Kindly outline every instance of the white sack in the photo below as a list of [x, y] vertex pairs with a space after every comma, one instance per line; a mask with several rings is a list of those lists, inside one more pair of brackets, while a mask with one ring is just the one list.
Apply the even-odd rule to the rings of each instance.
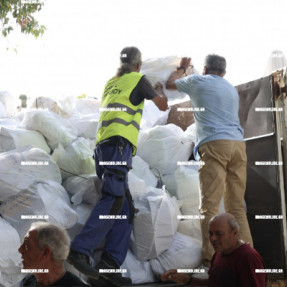
[[58, 100], [47, 97], [36, 97], [29, 106], [29, 109], [31, 109], [35, 108], [39, 110], [47, 109], [62, 117], [67, 118], [69, 115], [73, 110], [74, 109], [70, 109], [67, 113], [67, 110], [63, 110]]
[[128, 250], [125, 260], [121, 266], [121, 269], [126, 269], [127, 271], [128, 272], [122, 274], [124, 278], [125, 277], [129, 277], [132, 281], [133, 284], [139, 284], [146, 283], [155, 282], [156, 280], [153, 274], [149, 261], [141, 261], [136, 258], [130, 250]]
[[41, 216], [41, 219], [44, 220], [46, 215], [46, 210], [43, 202], [39, 195], [35, 191], [26, 189], [27, 190], [22, 190], [15, 195], [8, 198], [8, 199], [1, 203], [0, 208], [0, 213], [1, 217], [11, 224], [15, 228], [19, 234], [21, 241], [29, 229], [32, 222], [38, 219], [26, 219], [22, 216], [30, 216], [34, 215], [37, 216]]
[[23, 127], [27, 129], [38, 131], [47, 139], [47, 143], [53, 150], [57, 147], [59, 143], [65, 147], [72, 143], [75, 140], [78, 133], [77, 129], [67, 120], [52, 112], [47, 110], [32, 110], [27, 112], [22, 122]]
[[0, 118], [0, 127], [12, 127], [17, 128], [15, 127], [20, 127], [21, 122], [18, 118], [14, 117], [12, 118]]
[[177, 198], [180, 199], [191, 198], [198, 201], [198, 206], [199, 204], [199, 177], [197, 169], [197, 166], [191, 166], [180, 166], [176, 169], [175, 174], [175, 178], [177, 186]]
[[[174, 173], [170, 174], [165, 174], [161, 175], [161, 178], [162, 182], [166, 187], [166, 188], [171, 195], [177, 197], [177, 186]], [[156, 174], [156, 171], [153, 172]]]
[[145, 101], [142, 118], [140, 126], [142, 130], [143, 129], [151, 128], [157, 125], [165, 125], [167, 122], [168, 117], [170, 110], [170, 109], [163, 111], [159, 110], [152, 100], [145, 100]]
[[75, 104], [75, 109], [77, 113], [85, 115], [89, 114], [100, 113], [99, 110], [101, 106], [101, 101], [96, 99], [86, 98], [81, 99], [77, 98]]
[[196, 137], [196, 124], [194, 123], [190, 125], [184, 132], [184, 137], [190, 141], [195, 143], [197, 142]]
[[142, 196], [146, 193], [146, 186], [145, 181], [139, 178], [134, 174], [133, 170], [130, 170], [128, 174], [128, 183], [129, 189], [133, 199], [136, 199]]
[[188, 219], [186, 220], [181, 220], [179, 223], [178, 229], [177, 230], [178, 232], [188, 236], [196, 239], [200, 241], [202, 241], [202, 235], [200, 223], [200, 219]]
[[47, 144], [44, 138], [39, 132], [35, 131], [16, 128], [10, 127], [3, 127], [3, 125], [0, 129], [0, 152], [5, 152], [14, 149], [23, 147], [29, 145], [36, 147], [41, 149], [49, 154], [50, 154], [51, 150]]
[[1, 245], [0, 252], [0, 286], [11, 287], [13, 286], [23, 278], [24, 278], [25, 274], [21, 273], [21, 256], [18, 250], [21, 244], [20, 238], [18, 233], [15, 228], [14, 228], [6, 221], [0, 217], [0, 247]]
[[[167, 57], [161, 58], [156, 58], [150, 59], [143, 61], [140, 72], [144, 74], [154, 87], [156, 82], [161, 82], [163, 85], [163, 90], [168, 99], [180, 99], [185, 98], [186, 94], [176, 91], [171, 91], [166, 89], [164, 84], [166, 83], [170, 76], [176, 69], [180, 65], [181, 58], [174, 56]], [[191, 68], [187, 69], [187, 74], [198, 73], [194, 68], [192, 72]]]
[[171, 269], [191, 269], [195, 268], [199, 266], [201, 262], [201, 242], [195, 239], [185, 235], [178, 233], [176, 233], [169, 249], [163, 252], [158, 258], [150, 260], [151, 267], [155, 275], [159, 278], [165, 272]]
[[96, 204], [99, 200], [101, 197], [100, 185], [100, 181], [97, 176], [96, 174], [83, 174], [81, 175], [67, 178], [63, 183], [64, 187], [71, 197], [71, 201], [74, 205], [78, 205], [82, 203], [87, 203], [92, 205], [96, 205]]
[[135, 205], [140, 211], [135, 215], [133, 232], [131, 239], [131, 249], [135, 255], [140, 260], [146, 260], [158, 257], [162, 252], [170, 247], [172, 241], [178, 225], [179, 221], [177, 217], [180, 213], [175, 198], [171, 198], [167, 193], [160, 189], [149, 187], [147, 193], [142, 197], [134, 201]]
[[157, 187], [157, 179], [154, 175], [149, 168], [149, 165], [141, 158], [137, 155], [135, 155], [132, 159], [132, 171], [138, 178], [143, 179], [146, 185], [147, 186]]
[[192, 147], [191, 142], [185, 141], [183, 137], [184, 133], [181, 128], [173, 124], [169, 124], [164, 126], [157, 126], [153, 128], [141, 131], [139, 133], [137, 154], [144, 160], [149, 164], [150, 168], [156, 168], [162, 174], [170, 174], [174, 172], [178, 166], [178, 161], [188, 161], [189, 158], [192, 152]]
[[92, 114], [84, 115], [80, 117], [74, 117], [70, 118], [71, 123], [77, 128], [78, 132], [78, 137], [82, 137], [90, 139], [96, 139], [97, 134], [97, 130], [100, 113], [97, 114]]
[[[11, 185], [15, 187], [14, 193], [8, 195], [11, 196], [17, 194], [17, 189], [26, 189], [30, 186], [35, 182], [41, 180], [52, 180], [61, 183], [62, 180], [59, 169], [52, 157], [42, 150], [38, 148], [36, 148], [29, 146], [27, 146], [22, 148], [3, 153], [0, 153], [0, 182], [4, 182]], [[0, 201], [6, 200], [7, 196], [7, 192], [1, 183], [0, 188]]]
[[6, 111], [4, 106], [3, 103], [0, 102], [0, 118], [5, 118], [6, 116]]
[[76, 205], [78, 206], [73, 206], [73, 208], [76, 212], [78, 215], [78, 223], [82, 225], [84, 225], [86, 222], [90, 214], [94, 207], [93, 205], [81, 203], [82, 204]]
[[[16, 112], [16, 106], [14, 97], [7, 91], [0, 91], [0, 102], [4, 108], [5, 112], [4, 118], [5, 117], [13, 117]], [[2, 111], [3, 113], [3, 110]]]
[[32, 190], [39, 194], [45, 206], [46, 214], [48, 217], [47, 221], [53, 223], [57, 224], [66, 229], [71, 227], [77, 223], [78, 217], [77, 213], [73, 210], [70, 204], [70, 200], [68, 195], [66, 191], [62, 185], [56, 182], [52, 181], [41, 181], [34, 185], [31, 189]]
[[94, 141], [89, 140], [84, 138], [79, 138], [75, 141], [64, 150], [60, 144], [55, 150], [52, 156], [55, 160], [60, 168], [63, 179], [65, 179], [72, 176], [76, 176], [82, 174], [91, 174], [95, 173], [95, 163], [93, 157], [95, 144]]

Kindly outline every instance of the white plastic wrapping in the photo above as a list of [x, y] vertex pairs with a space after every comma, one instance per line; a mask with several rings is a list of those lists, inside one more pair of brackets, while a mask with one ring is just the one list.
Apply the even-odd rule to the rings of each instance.
[[6, 127], [2, 126], [1, 128], [0, 126], [0, 152], [5, 152], [16, 148], [20, 148], [29, 145], [36, 147], [41, 149], [49, 154], [51, 150], [47, 144], [43, 136], [39, 132], [35, 131], [16, 128], [10, 127]]
[[178, 166], [178, 161], [188, 161], [189, 158], [192, 152], [192, 146], [190, 141], [184, 139], [184, 134], [183, 130], [179, 127], [173, 124], [169, 124], [164, 126], [157, 126], [153, 128], [141, 131], [139, 133], [137, 154], [144, 160], [149, 164], [150, 168], [157, 168], [160, 174], [170, 174], [174, 172]]
[[100, 113], [95, 113], [95, 114], [91, 114], [78, 116], [74, 116], [71, 118], [70, 119], [71, 123], [77, 128], [78, 132], [78, 136], [90, 139], [96, 139], [97, 134], [97, 130]]
[[0, 118], [5, 118], [6, 116], [6, 112], [4, 104], [1, 102], [0, 103]]
[[[165, 174], [161, 175], [162, 184], [166, 186], [166, 188], [171, 195], [177, 197], [177, 186], [175, 177], [174, 173], [170, 173], [172, 174]], [[155, 174], [158, 174], [156, 173], [158, 172], [154, 171]]]
[[14, 97], [7, 91], [0, 91], [0, 102], [4, 108], [4, 112], [3, 113], [3, 108], [1, 108], [4, 117], [11, 117], [15, 115], [16, 111], [16, 105]]
[[35, 98], [29, 106], [29, 109], [35, 108], [39, 110], [47, 109], [62, 117], [66, 118], [68, 117], [75, 112], [75, 97], [71, 95], [67, 95], [67, 96], [63, 95], [62, 97], [55, 99], [51, 97], [39, 97]]
[[78, 218], [78, 214], [71, 208], [69, 196], [63, 186], [56, 182], [52, 181], [41, 181], [34, 185], [31, 189], [32, 190], [39, 195], [43, 202], [46, 211], [46, 215], [48, 215], [47, 221], [54, 223], [59, 225], [65, 229], [70, 228], [77, 223]]
[[71, 201], [74, 205], [78, 205], [82, 203], [92, 204], [94, 207], [101, 197], [100, 185], [100, 181], [98, 178], [96, 174], [83, 174], [81, 175], [67, 178], [63, 183], [64, 187], [71, 197]]
[[189, 165], [191, 166], [180, 166], [176, 169], [175, 174], [175, 178], [177, 186], [177, 198], [180, 199], [191, 198], [197, 200], [199, 206], [199, 175], [197, 170], [197, 166]]
[[169, 248], [177, 229], [179, 221], [177, 217], [180, 213], [175, 198], [171, 198], [166, 192], [160, 189], [149, 187], [147, 193], [142, 197], [134, 201], [136, 208], [140, 209], [135, 218], [133, 232], [131, 239], [131, 249], [135, 255], [140, 260], [145, 260], [158, 257], [163, 251]]
[[141, 158], [137, 155], [135, 155], [132, 159], [132, 171], [138, 178], [143, 179], [146, 185], [147, 186], [157, 187], [157, 179], [151, 171], [147, 162], [146, 162]]
[[184, 132], [184, 137], [190, 141], [196, 143], [196, 124], [194, 123], [190, 125]]
[[[166, 95], [169, 99], [180, 99], [185, 98], [186, 94], [175, 91], [166, 90], [164, 85], [171, 75], [176, 69], [180, 64], [181, 58], [174, 56], [170, 56], [168, 57], [148, 59], [142, 63], [141, 71], [140, 72], [144, 74], [153, 86], [157, 82], [161, 82], [163, 85], [163, 90]], [[187, 69], [187, 74], [197, 73], [196, 69], [191, 70], [191, 68]]]
[[196, 239], [200, 241], [202, 241], [202, 235], [200, 223], [200, 219], [188, 219], [186, 220], [181, 220], [179, 223], [178, 229], [177, 230], [178, 232], [186, 235]]
[[95, 163], [93, 157], [95, 144], [94, 141], [89, 140], [84, 138], [79, 138], [75, 141], [65, 149], [60, 145], [54, 150], [53, 157], [57, 163], [61, 171], [63, 179], [65, 179], [72, 176], [76, 176], [82, 174], [91, 174], [95, 173]]
[[48, 110], [31, 110], [25, 114], [24, 118], [22, 122], [23, 127], [27, 129], [38, 131], [46, 138], [48, 144], [53, 150], [57, 147], [59, 143], [65, 147], [72, 143], [75, 140], [78, 133], [77, 129], [67, 120], [56, 114]]
[[191, 269], [195, 268], [199, 266], [201, 262], [201, 242], [191, 237], [178, 233], [175, 236], [169, 249], [165, 251], [155, 259], [150, 259], [150, 264], [153, 271], [157, 278], [160, 278], [161, 274], [171, 269]]
[[131, 194], [133, 199], [136, 199], [142, 196], [146, 193], [146, 185], [144, 180], [139, 178], [134, 174], [133, 170], [130, 170], [128, 174], [128, 183], [130, 191]]
[[20, 281], [26, 274], [21, 273], [21, 256], [18, 250], [21, 244], [20, 238], [18, 233], [15, 228], [14, 228], [6, 221], [0, 217], [0, 247], [1, 245], [0, 252], [0, 286], [10, 287], [14, 287], [16, 283]]
[[169, 115], [170, 109], [163, 111], [159, 110], [152, 100], [145, 100], [145, 101], [142, 118], [141, 123], [140, 125], [141, 129], [145, 129], [153, 127], [157, 125], [164, 125], [168, 122], [167, 121]]
[[41, 216], [41, 220], [45, 220], [46, 210], [43, 202], [40, 196], [34, 191], [27, 189], [26, 190], [22, 190], [15, 195], [8, 198], [8, 199], [1, 203], [0, 207], [0, 211], [1, 217], [11, 224], [17, 231], [19, 235], [21, 240], [22, 240], [29, 229], [32, 222], [38, 220], [30, 218], [26, 219], [22, 216]]
[[125, 273], [123, 273], [123, 277], [129, 277], [132, 281], [133, 284], [141, 284], [146, 283], [155, 282], [156, 280], [153, 274], [149, 261], [141, 261], [136, 258], [130, 250], [128, 250], [125, 260], [121, 266], [121, 269], [125, 269], [128, 271]]
[[[22, 148], [3, 153], [0, 153], [0, 181], [10, 185], [14, 187], [14, 193], [12, 188], [10, 189], [10, 193], [8, 197], [14, 195], [18, 192], [17, 189], [26, 189], [37, 181], [42, 180], [52, 180], [61, 183], [62, 181], [61, 175], [58, 167], [50, 155], [38, 148], [36, 148], [29, 146], [27, 146]], [[7, 191], [3, 185], [4, 184], [0, 184], [0, 201], [4, 201], [7, 196]]]

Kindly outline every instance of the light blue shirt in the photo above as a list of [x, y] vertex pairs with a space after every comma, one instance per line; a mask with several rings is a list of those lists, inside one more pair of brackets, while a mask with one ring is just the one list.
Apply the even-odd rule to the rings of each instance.
[[204, 143], [216, 140], [235, 140], [244, 141], [244, 131], [240, 124], [238, 115], [239, 107], [239, 98], [237, 90], [227, 81], [222, 77], [212, 74], [206, 75], [193, 75], [179, 79], [175, 81], [178, 90], [187, 94], [190, 96], [192, 104], [196, 126], [197, 136], [197, 142], [194, 150], [195, 158], [198, 159], [198, 147]]

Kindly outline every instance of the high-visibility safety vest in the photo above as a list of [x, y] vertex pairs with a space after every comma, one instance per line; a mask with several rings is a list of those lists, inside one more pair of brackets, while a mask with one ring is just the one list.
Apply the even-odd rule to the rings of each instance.
[[96, 143], [100, 142], [113, 136], [120, 136], [127, 139], [133, 146], [133, 155], [135, 155], [136, 151], [138, 137], [144, 104], [143, 100], [137, 107], [131, 103], [129, 99], [130, 95], [144, 74], [132, 72], [119, 77], [114, 77], [108, 81], [105, 87], [102, 98], [101, 110], [102, 112], [99, 121], [98, 126], [97, 139]]

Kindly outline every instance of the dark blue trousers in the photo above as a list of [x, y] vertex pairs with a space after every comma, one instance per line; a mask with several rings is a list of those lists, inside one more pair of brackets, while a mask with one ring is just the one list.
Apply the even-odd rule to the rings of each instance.
[[[109, 140], [99, 143], [95, 149], [95, 154], [96, 172], [101, 181], [101, 189], [102, 197], [93, 209], [82, 230], [74, 239], [71, 244], [71, 248], [90, 256], [102, 241], [106, 237], [106, 241], [104, 251], [111, 255], [115, 262], [120, 266], [125, 259], [129, 245], [132, 228], [130, 215], [131, 207], [131, 199], [128, 187], [127, 178], [127, 174], [132, 165], [132, 145], [126, 140], [120, 137], [114, 137]], [[107, 215], [120, 215], [120, 219], [101, 219], [101, 217]], [[127, 163], [119, 166], [119, 162]], [[108, 162], [113, 164], [106, 164]]]

